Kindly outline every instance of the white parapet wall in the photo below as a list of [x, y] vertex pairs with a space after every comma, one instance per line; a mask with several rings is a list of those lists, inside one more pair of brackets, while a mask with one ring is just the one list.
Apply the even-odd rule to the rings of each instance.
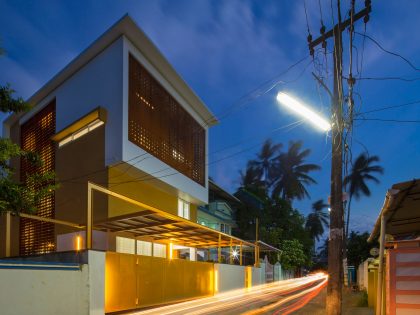
[[218, 278], [217, 285], [218, 286], [217, 291], [219, 293], [237, 289], [241, 289], [245, 288], [245, 267], [243, 266], [223, 264], [214, 264], [215, 276], [219, 277]]
[[42, 262], [18, 261], [0, 261], [0, 315], [24, 315], [28, 314], [35, 315], [71, 315], [78, 314], [95, 315], [104, 314], [104, 271], [105, 257], [103, 252], [88, 252], [89, 264]]

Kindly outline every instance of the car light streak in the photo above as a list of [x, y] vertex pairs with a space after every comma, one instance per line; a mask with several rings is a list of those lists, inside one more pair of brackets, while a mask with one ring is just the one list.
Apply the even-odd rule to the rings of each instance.
[[[186, 314], [192, 315], [211, 314], [261, 314], [260, 310], [264, 309], [267, 311], [275, 311], [284, 304], [311, 292], [316, 295], [316, 290], [326, 283], [328, 277], [323, 274], [318, 274], [307, 277], [291, 279], [268, 284], [261, 285], [246, 289], [241, 289], [218, 294], [214, 296], [192, 300], [175, 304], [129, 313], [133, 315], [167, 315], [171, 314], [175, 315]], [[259, 308], [252, 311], [247, 311], [253, 308]], [[318, 285], [310, 287], [320, 281]], [[283, 297], [287, 294], [294, 294], [289, 296]], [[269, 304], [272, 300], [276, 303]]]

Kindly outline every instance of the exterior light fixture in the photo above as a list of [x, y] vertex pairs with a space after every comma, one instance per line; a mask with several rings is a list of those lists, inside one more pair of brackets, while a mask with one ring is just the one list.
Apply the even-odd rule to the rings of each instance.
[[82, 239], [80, 235], [76, 236], [76, 250], [79, 251], [81, 250], [82, 243]]
[[283, 92], [279, 92], [277, 95], [277, 101], [285, 106], [291, 110], [302, 116], [308, 120], [323, 131], [327, 132], [331, 129], [331, 125], [328, 121], [312, 110], [305, 104]]
[[236, 249], [232, 251], [232, 255], [234, 259], [237, 259], [239, 254], [237, 250]]

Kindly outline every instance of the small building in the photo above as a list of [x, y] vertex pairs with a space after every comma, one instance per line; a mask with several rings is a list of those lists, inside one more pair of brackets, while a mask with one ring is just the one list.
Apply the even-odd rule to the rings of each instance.
[[232, 228], [236, 228], [235, 215], [236, 209], [242, 203], [239, 199], [229, 193], [219, 186], [213, 181], [209, 179], [209, 203], [206, 205], [198, 207], [197, 222], [202, 225], [207, 226], [225, 233], [232, 235]]
[[368, 276], [369, 280], [368, 289], [369, 298], [376, 310], [376, 314], [404, 315], [409, 314], [418, 314], [420, 307], [420, 180], [416, 179], [409, 181], [395, 184], [386, 193], [384, 204], [368, 241], [379, 238], [380, 246], [378, 260], [370, 263]]

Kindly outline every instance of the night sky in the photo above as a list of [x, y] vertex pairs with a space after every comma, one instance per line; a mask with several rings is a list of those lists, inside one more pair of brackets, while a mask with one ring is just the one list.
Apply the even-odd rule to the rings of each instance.
[[[310, 73], [329, 68], [327, 83], [332, 86], [332, 55], [320, 53], [314, 63], [309, 57], [285, 74], [285, 70], [294, 63], [309, 55], [307, 45], [307, 28], [303, 1], [234, 1], [196, 1], [85, 1], [14, 1], [1, 0], [0, 5], [0, 44], [8, 53], [0, 58], [0, 84], [10, 83], [20, 97], [28, 98], [108, 28], [127, 12], [151, 39], [185, 80], [220, 119], [220, 124], [210, 129], [210, 175], [220, 185], [233, 193], [239, 182], [239, 170], [244, 168], [246, 161], [254, 157], [264, 139], [270, 138], [275, 142], [283, 142], [285, 149], [290, 140], [304, 140], [304, 146], [313, 150], [307, 162], [319, 164], [323, 169], [312, 174], [319, 184], [308, 187], [312, 199], [294, 202], [294, 206], [306, 215], [315, 200], [328, 198], [329, 192], [331, 145], [329, 136], [315, 129], [278, 105], [275, 98], [278, 91], [288, 91], [328, 117], [330, 103], [327, 95], [316, 83]], [[367, 148], [370, 155], [378, 155], [385, 170], [379, 185], [371, 183], [372, 197], [353, 202], [352, 229], [361, 231], [370, 230], [382, 206], [386, 191], [394, 183], [419, 177], [420, 145], [420, 124], [376, 121], [356, 121], [351, 149], [354, 157]], [[420, 1], [372, 1], [373, 11], [365, 31], [385, 48], [402, 55], [420, 68], [420, 20], [418, 16]], [[382, 80], [359, 80], [356, 85], [355, 101], [358, 113], [384, 107], [420, 100], [420, 81]], [[399, 58], [385, 53], [369, 40], [356, 35], [354, 45], [354, 73], [363, 77], [402, 77], [411, 79], [420, 77], [418, 71]], [[411, 105], [367, 114], [357, 117], [399, 120], [420, 120], [420, 104]], [[318, 1], [308, 0], [307, 7], [310, 30], [314, 37], [318, 36], [321, 23], [321, 14]], [[333, 23], [330, 1], [321, 1], [323, 22], [329, 29]], [[349, 51], [348, 32], [343, 37], [345, 56]], [[356, 25], [356, 31], [364, 33], [364, 23], [360, 20]], [[349, 1], [343, 1], [343, 16], [348, 10]], [[348, 63], [346, 57], [343, 75], [348, 75]], [[331, 39], [327, 49], [332, 50]], [[364, 1], [357, 1], [360, 7]]]

